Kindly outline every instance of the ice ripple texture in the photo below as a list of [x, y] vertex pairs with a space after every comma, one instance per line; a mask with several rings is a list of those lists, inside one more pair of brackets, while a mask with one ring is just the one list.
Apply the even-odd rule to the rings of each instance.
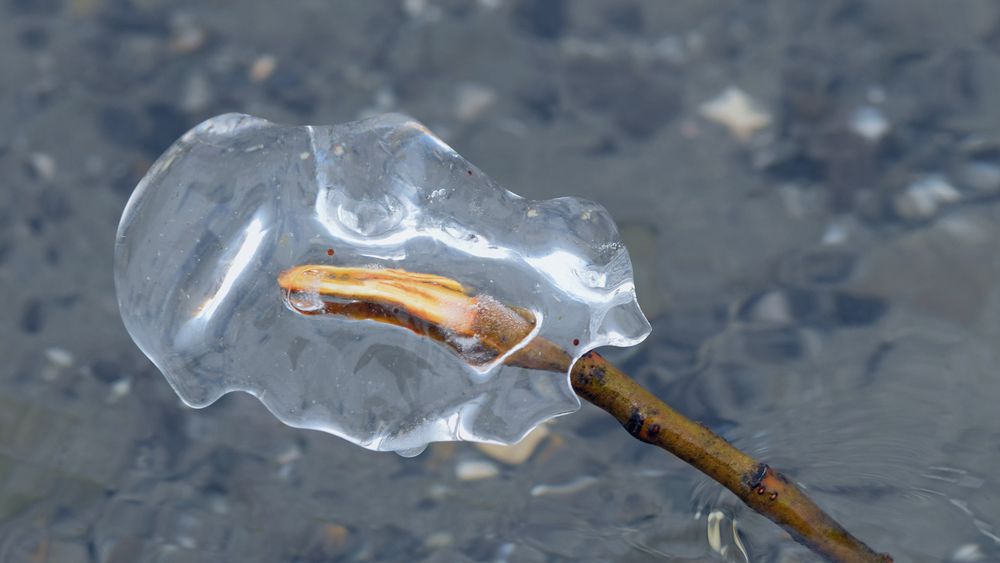
[[600, 345], [630, 346], [644, 339], [650, 328], [636, 301], [630, 259], [605, 208], [573, 197], [528, 201], [498, 185], [414, 120], [394, 113], [336, 126], [285, 126], [243, 114], [226, 114], [210, 119], [188, 132], [159, 158], [133, 192], [120, 221], [115, 251], [115, 279], [120, 311], [130, 335], [188, 405], [201, 408], [233, 390], [251, 393], [285, 424], [329, 432], [370, 449], [416, 452], [431, 441], [462, 440], [512, 443], [543, 421], [580, 408], [567, 375], [501, 365], [471, 366], [443, 344], [396, 326], [364, 320], [300, 315], [286, 306], [276, 280], [282, 271], [301, 264], [396, 268], [451, 277], [473, 292], [531, 311], [537, 322], [533, 334], [563, 345], [575, 358]]

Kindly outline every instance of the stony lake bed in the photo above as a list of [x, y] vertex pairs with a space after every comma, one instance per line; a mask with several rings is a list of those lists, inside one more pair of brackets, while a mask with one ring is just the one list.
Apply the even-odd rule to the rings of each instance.
[[203, 410], [187, 409], [124, 332], [111, 279], [115, 228], [129, 194], [154, 160], [183, 132], [210, 116], [235, 110], [290, 124], [333, 124], [392, 110], [412, 114], [503, 186], [530, 199], [582, 196], [604, 205], [619, 225], [633, 261], [640, 303], [654, 330], [639, 347], [601, 350], [675, 407], [792, 476], [852, 532], [901, 561], [991, 561], [1000, 559], [1000, 440], [998, 356], [1000, 313], [1000, 4], [983, 0], [954, 5], [926, 0], [799, 2], [418, 0], [357, 3], [307, 1], [284, 6], [260, 0], [232, 4], [157, 0], [5, 0], [0, 9], [0, 287], [9, 298], [0, 333], [0, 562], [375, 561], [814, 561], [814, 556], [683, 462], [631, 439], [604, 413], [590, 407], [548, 423], [514, 449], [437, 443], [415, 459], [371, 452], [328, 435], [285, 427], [252, 398], [236, 393]]

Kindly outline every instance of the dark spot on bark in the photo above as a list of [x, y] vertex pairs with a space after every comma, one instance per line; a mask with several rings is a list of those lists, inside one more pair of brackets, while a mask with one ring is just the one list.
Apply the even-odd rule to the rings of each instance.
[[661, 430], [661, 426], [656, 423], [652, 423], [654, 424], [650, 424], [647, 430], [647, 436], [651, 439], [656, 438], [659, 434]]
[[628, 420], [624, 424], [625, 429], [634, 437], [639, 438], [644, 422], [644, 418], [639, 408], [633, 406]]
[[[606, 373], [604, 366], [586, 365], [581, 368], [578, 376], [575, 376], [579, 382], [579, 386], [586, 388], [596, 385], [603, 385], [604, 380]], [[582, 358], [586, 359], [589, 357], [585, 354]]]
[[768, 464], [760, 463], [755, 469], [744, 476], [744, 482], [752, 489], [756, 489], [761, 483], [766, 476], [769, 469]]

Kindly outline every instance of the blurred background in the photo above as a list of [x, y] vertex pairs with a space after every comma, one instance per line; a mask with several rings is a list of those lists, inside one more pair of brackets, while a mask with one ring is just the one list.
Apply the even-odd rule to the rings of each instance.
[[1000, 300], [1000, 4], [987, 0], [790, 1], [473, 0], [333, 1], [1, 0], [0, 15], [0, 290], [8, 299], [0, 327], [0, 562], [648, 561], [814, 561], [803, 547], [682, 462], [629, 438], [609, 416], [590, 407], [551, 422], [513, 453], [464, 444], [436, 445], [416, 459], [373, 453], [326, 435], [284, 427], [248, 396], [232, 395], [199, 412], [182, 406], [159, 373], [134, 346], [120, 324], [112, 281], [112, 251], [118, 218], [133, 187], [155, 158], [187, 129], [213, 114], [238, 110], [285, 123], [332, 124], [386, 111], [411, 113], [507, 188], [533, 199], [575, 194], [603, 203], [616, 219], [633, 257], [641, 303], [654, 328], [647, 342], [633, 349], [606, 352], [661, 397], [797, 480], [855, 534], [901, 561], [1000, 561], [1000, 383], [997, 372]]

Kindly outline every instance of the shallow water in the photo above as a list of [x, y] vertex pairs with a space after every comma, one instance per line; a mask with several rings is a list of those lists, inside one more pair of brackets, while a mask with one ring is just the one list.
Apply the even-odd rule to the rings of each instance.
[[[301, 3], [290, 9], [255, 1], [236, 11], [198, 2], [11, 0], [0, 9], [0, 288], [10, 299], [0, 327], [0, 561], [716, 561], [812, 561], [813, 557], [776, 528], [681, 462], [629, 438], [607, 415], [592, 408], [555, 420], [528, 460], [504, 464], [469, 444], [435, 445], [416, 459], [373, 453], [323, 434], [285, 428], [251, 397], [231, 395], [204, 411], [185, 408], [121, 328], [112, 285], [111, 263], [115, 226], [129, 193], [154, 158], [192, 124], [217, 113], [240, 110], [285, 123], [336, 123], [391, 109], [414, 115], [490, 176], [529, 198], [578, 195], [604, 204], [621, 227], [636, 270], [640, 302], [654, 328], [645, 344], [607, 353], [668, 402], [799, 481], [850, 530], [900, 561], [1000, 561], [1000, 433], [996, 343], [1000, 340], [1000, 141], [995, 124], [1000, 122], [1000, 6], [984, 0], [955, 8], [933, 1], [850, 2], [608, 2], [418, 1], [354, 4]], [[704, 104], [735, 87], [754, 103], [721, 112], [729, 128]]]

